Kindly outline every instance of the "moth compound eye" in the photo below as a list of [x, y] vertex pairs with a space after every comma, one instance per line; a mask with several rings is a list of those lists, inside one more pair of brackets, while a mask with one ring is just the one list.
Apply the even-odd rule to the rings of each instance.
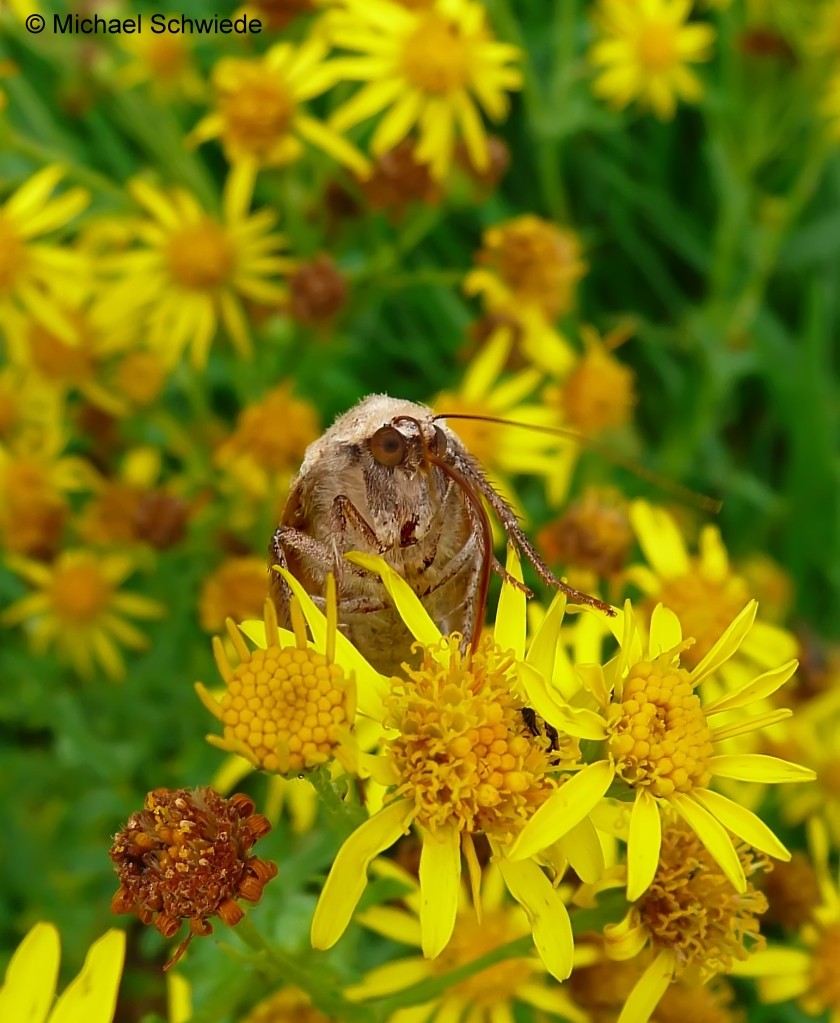
[[431, 441], [430, 448], [433, 453], [441, 457], [444, 456], [447, 450], [447, 440], [444, 432], [439, 426], [435, 425], [434, 430], [434, 436]]
[[407, 445], [405, 437], [394, 426], [383, 426], [372, 435], [369, 444], [371, 452], [376, 461], [382, 465], [391, 466], [399, 465], [404, 460]]

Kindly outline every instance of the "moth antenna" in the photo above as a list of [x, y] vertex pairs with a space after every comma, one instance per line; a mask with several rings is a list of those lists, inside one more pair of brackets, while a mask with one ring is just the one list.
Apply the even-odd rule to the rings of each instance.
[[424, 459], [438, 468], [455, 483], [465, 496], [477, 518], [483, 541], [483, 554], [475, 618], [469, 644], [474, 651], [478, 646], [485, 618], [493, 559], [493, 544], [492, 529], [488, 514], [480, 498], [461, 471], [447, 462], [428, 447], [424, 441], [421, 426], [416, 418], [409, 416], [398, 416], [392, 422], [409, 422], [415, 425], [421, 442]]
[[722, 507], [722, 502], [669, 479], [631, 459], [617, 452], [607, 444], [563, 427], [552, 427], [519, 422], [499, 417], [476, 414], [437, 414], [432, 417], [432, 421], [443, 419], [481, 421], [517, 427], [564, 438], [596, 451], [610, 461], [685, 503], [712, 514], [718, 514]]
[[[522, 529], [513, 510], [495, 489], [485, 475], [480, 465], [472, 455], [457, 453], [456, 464], [459, 471], [485, 498], [499, 519], [508, 536], [532, 565], [541, 579], [546, 585], [563, 591], [572, 602], [597, 608], [612, 618], [617, 613], [611, 606], [598, 598], [570, 586], [555, 576], [549, 567], [542, 559]], [[481, 504], [480, 499], [474, 495], [475, 502]]]

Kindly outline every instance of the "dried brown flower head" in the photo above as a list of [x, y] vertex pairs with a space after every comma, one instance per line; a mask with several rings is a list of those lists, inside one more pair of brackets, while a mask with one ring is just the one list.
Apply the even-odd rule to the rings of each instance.
[[633, 534], [629, 521], [626, 503], [617, 492], [590, 488], [581, 498], [568, 506], [563, 516], [542, 528], [537, 537], [538, 542], [550, 563], [569, 565], [590, 570], [601, 578], [612, 577], [623, 568], [633, 543]]
[[189, 921], [190, 932], [166, 967], [176, 962], [193, 936], [211, 934], [210, 917], [217, 916], [229, 926], [235, 926], [245, 915], [236, 900], [259, 901], [266, 883], [277, 874], [276, 865], [249, 854], [252, 845], [272, 827], [264, 816], [254, 813], [254, 803], [242, 793], [226, 799], [207, 786], [194, 789], [157, 789], [147, 794], [143, 810], [132, 814], [124, 828], [115, 837], [110, 856], [115, 863], [120, 886], [110, 903], [113, 913], [135, 913], [144, 924], [152, 923], [164, 937], [173, 938], [184, 920]]
[[395, 220], [400, 220], [410, 203], [417, 202], [432, 206], [440, 202], [441, 190], [432, 177], [428, 165], [418, 160], [415, 154], [415, 145], [412, 139], [406, 139], [377, 159], [372, 175], [358, 184], [372, 209], [384, 211]]
[[325, 254], [320, 254], [310, 261], [300, 265], [289, 280], [289, 307], [291, 314], [298, 322], [308, 326], [323, 326], [329, 324], [345, 305], [347, 298], [347, 284], [332, 258]]

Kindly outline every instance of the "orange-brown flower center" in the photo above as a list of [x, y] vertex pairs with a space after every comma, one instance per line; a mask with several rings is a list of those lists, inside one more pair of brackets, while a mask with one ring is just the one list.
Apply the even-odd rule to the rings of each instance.
[[587, 435], [594, 435], [604, 430], [620, 427], [630, 420], [636, 401], [633, 371], [601, 348], [593, 348], [583, 356], [566, 378], [561, 390], [561, 403], [569, 423]]
[[237, 61], [236, 77], [230, 83], [223, 86], [219, 98], [219, 109], [225, 123], [224, 138], [231, 145], [262, 157], [290, 130], [296, 109], [294, 97], [287, 85], [260, 65]]
[[33, 321], [29, 330], [29, 346], [32, 362], [42, 376], [50, 380], [77, 387], [89, 382], [95, 377], [96, 364], [90, 349], [90, 344], [85, 333], [85, 325], [83, 317], [71, 314], [69, 318], [79, 332], [79, 342], [70, 346], [39, 323]]
[[311, 1005], [308, 996], [298, 989], [288, 986], [262, 1000], [240, 1023], [331, 1023], [330, 1019]]
[[85, 561], [56, 566], [49, 590], [52, 605], [58, 618], [70, 625], [86, 625], [96, 620], [108, 607], [113, 594], [113, 584], [103, 576], [95, 560]]
[[421, 16], [417, 26], [405, 41], [402, 57], [402, 69], [411, 84], [427, 92], [436, 93], [446, 93], [461, 89], [469, 84], [471, 75], [471, 56], [468, 41], [464, 38], [456, 24], [435, 11], [430, 11]]
[[640, 62], [648, 72], [662, 72], [671, 68], [678, 62], [677, 39], [673, 26], [666, 23], [658, 23], [654, 22], [644, 26], [637, 40], [637, 53]]
[[241, 413], [234, 433], [219, 449], [217, 459], [221, 465], [237, 455], [248, 455], [262, 468], [275, 473], [287, 472], [299, 463], [307, 446], [319, 435], [314, 409], [307, 403], [294, 397], [288, 385], [280, 385], [272, 390], [258, 403], [247, 408]]
[[26, 256], [26, 248], [18, 232], [4, 214], [0, 210], [0, 295], [11, 290], [25, 268]]
[[230, 282], [235, 265], [235, 252], [231, 241], [221, 225], [208, 217], [199, 222], [179, 228], [169, 241], [166, 252], [169, 269], [176, 283], [187, 289], [202, 290], [212, 290]]
[[116, 369], [114, 382], [117, 390], [134, 404], [140, 407], [148, 405], [156, 398], [162, 387], [166, 376], [166, 371], [160, 359], [151, 352], [135, 351], [126, 354], [120, 361]]
[[639, 662], [632, 667], [624, 683], [621, 702], [610, 706], [608, 713], [610, 735], [609, 750], [615, 761], [617, 773], [631, 786], [647, 786], [655, 796], [666, 797], [676, 792], [686, 792], [707, 786], [710, 778], [709, 760], [713, 753], [712, 736], [699, 698], [686, 671], [672, 664], [673, 652], [667, 652], [654, 660]]
[[538, 542], [550, 563], [561, 563], [590, 570], [600, 577], [615, 575], [624, 566], [633, 538], [626, 509], [617, 495], [590, 490], [578, 501], [569, 506], [562, 517], [544, 527], [538, 534]]

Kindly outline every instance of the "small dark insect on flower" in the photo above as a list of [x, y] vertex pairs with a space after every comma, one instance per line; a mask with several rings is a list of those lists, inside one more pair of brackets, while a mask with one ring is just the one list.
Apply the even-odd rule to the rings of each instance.
[[242, 793], [226, 799], [207, 786], [194, 789], [157, 789], [147, 794], [143, 810], [132, 814], [124, 828], [116, 836], [110, 853], [121, 885], [111, 901], [113, 913], [135, 913], [144, 924], [153, 924], [166, 939], [174, 936], [184, 920], [189, 921], [190, 932], [164, 968], [168, 968], [178, 960], [193, 937], [213, 932], [208, 917], [217, 916], [229, 926], [235, 926], [245, 914], [235, 900], [260, 901], [264, 886], [278, 873], [276, 865], [250, 854], [251, 847], [272, 828], [266, 817], [254, 812], [254, 803]]

